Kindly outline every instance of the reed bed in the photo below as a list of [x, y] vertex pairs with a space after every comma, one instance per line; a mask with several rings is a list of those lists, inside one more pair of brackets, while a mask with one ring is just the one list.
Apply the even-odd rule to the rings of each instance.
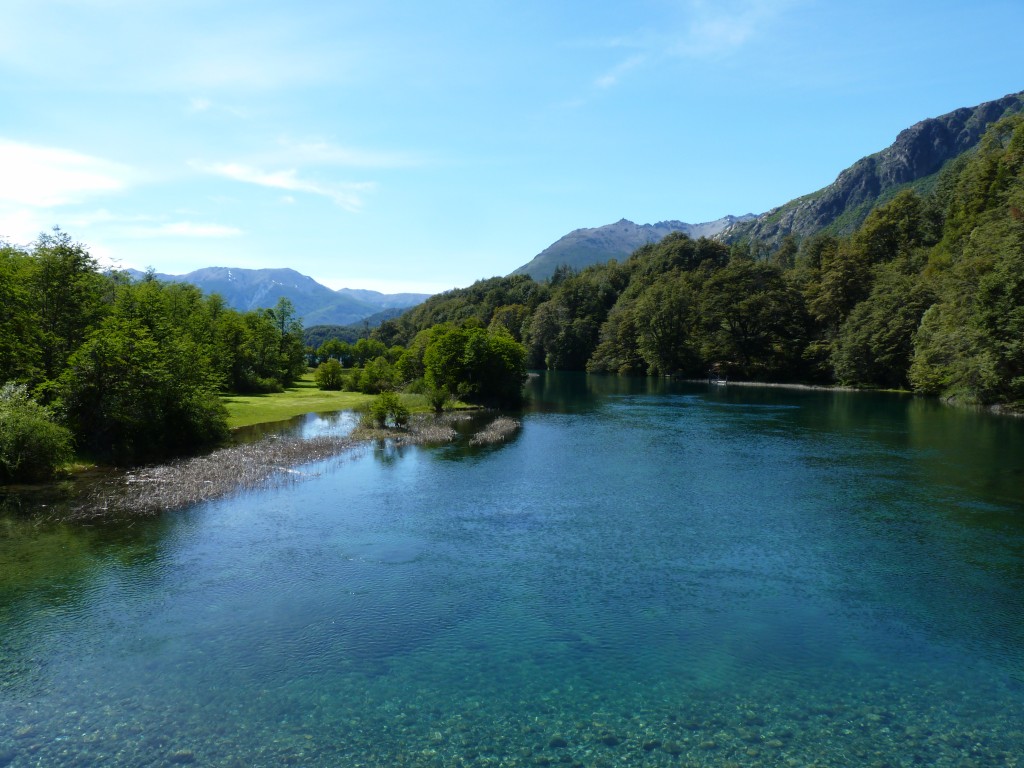
[[521, 422], [511, 418], [502, 416], [495, 419], [470, 438], [470, 444], [475, 446], [492, 444], [505, 441], [511, 435], [521, 427]]

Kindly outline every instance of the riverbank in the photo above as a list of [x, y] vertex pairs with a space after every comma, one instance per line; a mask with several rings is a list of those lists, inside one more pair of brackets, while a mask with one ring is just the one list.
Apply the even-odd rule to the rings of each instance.
[[[295, 468], [339, 457], [350, 451], [384, 441], [393, 446], [438, 445], [452, 442], [459, 436], [454, 425], [473, 419], [474, 413], [464, 411], [441, 414], [414, 414], [406, 429], [375, 429], [361, 426], [348, 435], [323, 435], [310, 438], [272, 435], [255, 442], [232, 445], [205, 455], [123, 472], [115, 472], [94, 481], [81, 499], [62, 505], [51, 505], [42, 516], [51, 519], [85, 521], [108, 517], [156, 514], [183, 508], [238, 492], [296, 482], [317, 473]], [[521, 426], [520, 421], [497, 416], [470, 437], [470, 445], [479, 446], [505, 441]]]
[[873, 393], [884, 393], [933, 399], [951, 407], [988, 412], [994, 415], [1016, 418], [1024, 417], [1024, 404], [983, 404], [972, 402], [964, 402], [954, 397], [942, 398], [918, 393], [904, 389], [873, 389], [855, 386], [745, 381], [737, 381], [729, 380], [721, 384], [703, 379], [677, 379], [684, 382], [701, 384], [705, 383], [716, 386], [762, 388], [772, 388], [811, 391]]

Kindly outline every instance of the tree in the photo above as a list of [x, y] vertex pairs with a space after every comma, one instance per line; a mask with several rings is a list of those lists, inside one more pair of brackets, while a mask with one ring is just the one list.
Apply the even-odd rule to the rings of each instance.
[[32, 400], [25, 385], [9, 382], [0, 388], [0, 483], [43, 481], [49, 479], [59, 467], [72, 458], [72, 437], [70, 431], [55, 422], [49, 410]]
[[194, 344], [186, 338], [176, 338], [161, 346], [141, 324], [120, 318], [110, 318], [102, 324], [70, 358], [66, 369], [57, 381], [60, 408], [66, 421], [78, 437], [80, 447], [95, 456], [121, 464], [137, 463], [193, 451], [197, 448], [217, 443], [227, 435], [226, 411], [207, 381], [208, 371], [204, 370]]
[[322, 390], [333, 391], [337, 391], [342, 389], [344, 382], [344, 372], [342, 366], [336, 359], [329, 358], [318, 366], [314, 374], [314, 379], [318, 388]]
[[98, 271], [96, 263], [83, 244], [75, 243], [67, 233], [55, 228], [52, 234], [41, 234], [31, 250], [36, 264], [29, 281], [31, 299], [37, 310], [39, 338], [42, 354], [42, 377], [51, 381], [60, 375], [70, 355], [84, 340], [88, 332], [101, 318], [105, 311], [108, 283]]
[[698, 319], [697, 297], [684, 276], [677, 274], [665, 278], [646, 289], [635, 304], [634, 314], [638, 331], [637, 346], [647, 365], [650, 373], [698, 372], [700, 365], [700, 358], [692, 333]]
[[376, 394], [388, 391], [392, 391], [398, 386], [398, 377], [395, 369], [384, 355], [368, 362], [358, 373], [357, 389], [362, 392], [368, 394]]
[[436, 390], [445, 389], [470, 402], [488, 402], [502, 404], [514, 404], [521, 400], [521, 389], [526, 377], [526, 350], [506, 332], [489, 333], [479, 328], [461, 328], [450, 326], [439, 326], [433, 330], [430, 341], [424, 353], [425, 380], [428, 386]]
[[3, 310], [0, 314], [0, 378], [16, 380], [35, 384], [41, 380], [43, 368], [40, 328], [36, 305], [30, 293], [29, 284], [35, 264], [31, 256], [16, 248], [0, 242], [0, 306]]
[[700, 315], [703, 319], [703, 357], [709, 363], [726, 363], [742, 375], [787, 378], [798, 377], [800, 372], [800, 353], [806, 343], [806, 322], [800, 295], [786, 283], [778, 269], [766, 263], [738, 260], [714, 274], [703, 284], [699, 301]]
[[832, 357], [836, 381], [846, 384], [899, 388], [907, 386], [915, 336], [923, 315], [934, 300], [934, 295], [920, 279], [897, 269], [883, 269], [869, 297], [855, 307], [843, 325], [836, 341]]

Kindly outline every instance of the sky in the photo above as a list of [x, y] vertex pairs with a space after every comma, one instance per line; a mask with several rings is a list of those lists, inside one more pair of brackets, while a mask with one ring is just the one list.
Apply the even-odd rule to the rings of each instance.
[[855, 160], [890, 145], [900, 131], [920, 120], [1024, 90], [1024, 59], [1020, 54], [1024, 1], [636, 0], [632, 2], [397, 0], [4, 0], [0, 12], [0, 239], [23, 246], [57, 225], [105, 264], [180, 275], [201, 267], [291, 267], [331, 287], [432, 293], [513, 271], [571, 230], [616, 222], [709, 221], [730, 214], [760, 213], [826, 185]]

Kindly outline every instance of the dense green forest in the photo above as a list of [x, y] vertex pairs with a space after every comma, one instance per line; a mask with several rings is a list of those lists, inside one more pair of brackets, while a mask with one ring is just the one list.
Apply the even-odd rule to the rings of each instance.
[[[57, 229], [26, 249], [0, 243], [0, 301], [5, 309], [0, 329], [0, 384], [8, 383], [0, 392], [0, 481], [41, 476], [67, 456], [72, 445], [92, 458], [119, 463], [136, 463], [188, 452], [218, 442], [227, 435], [226, 414], [217, 392], [277, 392], [305, 370], [305, 350], [301, 341], [302, 330], [287, 299], [272, 309], [241, 313], [227, 307], [218, 295], [204, 296], [198, 288], [182, 283], [163, 283], [150, 277], [135, 283], [122, 273], [103, 273], [85, 247]], [[40, 423], [51, 424], [48, 447], [39, 446]]]
[[433, 297], [396, 320], [385, 321], [373, 334], [385, 345], [408, 344], [422, 330], [440, 322], [485, 328], [503, 328], [527, 346], [530, 367], [630, 374], [674, 374], [700, 378], [712, 370], [735, 378], [907, 389], [975, 403], [1020, 403], [1024, 396], [1024, 121], [1019, 115], [992, 125], [978, 147], [949, 163], [926, 195], [908, 187], [871, 212], [861, 226], [848, 238], [819, 234], [798, 241], [790, 236], [775, 250], [750, 241], [732, 245], [674, 234], [637, 250], [628, 260], [591, 267], [577, 273], [563, 268], [544, 284], [523, 275], [491, 279]]

